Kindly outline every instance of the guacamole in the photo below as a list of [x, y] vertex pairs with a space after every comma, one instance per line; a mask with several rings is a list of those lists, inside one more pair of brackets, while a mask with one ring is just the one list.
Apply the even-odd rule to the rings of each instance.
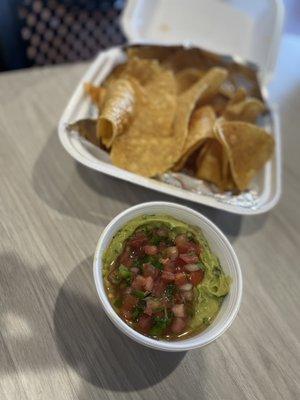
[[118, 314], [131, 326], [142, 333], [152, 337], [173, 340], [192, 335], [203, 330], [210, 324], [217, 314], [224, 298], [229, 291], [230, 285], [230, 278], [224, 274], [218, 259], [210, 250], [208, 243], [200, 229], [167, 215], [143, 215], [132, 220], [116, 233], [103, 256], [103, 271], [106, 290], [109, 298]]

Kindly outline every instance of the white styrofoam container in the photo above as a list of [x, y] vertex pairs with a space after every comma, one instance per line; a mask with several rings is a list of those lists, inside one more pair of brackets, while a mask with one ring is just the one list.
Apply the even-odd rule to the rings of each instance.
[[149, 188], [181, 198], [237, 214], [251, 215], [263, 213], [274, 207], [280, 198], [281, 190], [281, 142], [279, 117], [276, 105], [269, 103], [266, 85], [270, 80], [275, 66], [283, 20], [283, 7], [280, 0], [253, 0], [249, 2], [242, 0], [189, 0], [185, 2], [177, 0], [128, 0], [122, 16], [123, 28], [130, 42], [138, 43], [181, 44], [192, 45], [221, 54], [228, 54], [255, 63], [259, 69], [259, 77], [264, 98], [268, 103], [272, 118], [271, 128], [276, 144], [274, 157], [268, 162], [258, 178], [259, 188], [259, 196], [256, 206], [250, 208], [224, 202], [217, 198], [188, 191], [156, 180], [143, 177], [124, 170], [112, 165], [107, 154], [83, 143], [77, 136], [68, 134], [66, 127], [70, 123], [91, 115], [90, 103], [83, 89], [83, 82], [100, 84], [110, 72], [114, 65], [121, 62], [123, 58], [122, 47], [114, 47], [99, 54], [79, 83], [60, 120], [58, 129], [61, 142], [69, 154], [79, 162], [94, 170]]
[[[236, 254], [229, 241], [216, 225], [201, 214], [187, 207], [178, 204], [166, 202], [150, 202], [140, 204], [132, 207], [117, 215], [102, 232], [95, 251], [93, 267], [94, 273], [94, 278], [99, 298], [105, 312], [112, 322], [125, 334], [132, 339], [143, 345], [159, 350], [172, 352], [189, 350], [205, 346], [220, 337], [230, 326], [234, 320], [238, 312], [240, 306], [242, 294], [242, 276], [240, 266]], [[102, 272], [102, 259], [103, 253], [107, 248], [116, 232], [132, 219], [144, 214], [166, 214], [192, 225], [199, 227], [208, 241], [213, 253], [217, 255], [224, 270], [232, 279], [230, 290], [224, 301], [216, 318], [209, 327], [202, 332], [190, 338], [177, 341], [173, 341], [157, 340], [143, 335], [133, 329], [120, 318], [112, 307], [105, 291]]]

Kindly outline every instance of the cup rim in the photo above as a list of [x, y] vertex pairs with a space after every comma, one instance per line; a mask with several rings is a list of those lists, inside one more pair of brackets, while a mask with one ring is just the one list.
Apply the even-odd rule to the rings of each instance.
[[[127, 209], [116, 215], [104, 229], [100, 236], [96, 247], [93, 264], [93, 272], [96, 288], [100, 302], [106, 314], [114, 325], [126, 335], [137, 342], [148, 347], [158, 350], [173, 352], [180, 351], [185, 351], [205, 346], [218, 338], [230, 327], [236, 316], [239, 310], [241, 301], [243, 284], [242, 279], [242, 275], [238, 259], [234, 250], [228, 239], [218, 227], [204, 215], [186, 206], [171, 202], [158, 201], [148, 202], [138, 204]], [[217, 330], [210, 338], [203, 340], [201, 333], [197, 336], [193, 337], [196, 343], [192, 344], [187, 342], [190, 338], [179, 340], [181, 341], [167, 341], [154, 339], [141, 334], [126, 324], [113, 308], [108, 298], [103, 284], [102, 267], [102, 245], [105, 238], [111, 231], [115, 224], [121, 219], [129, 214], [142, 209], [146, 209], [150, 206], [163, 206], [172, 207], [189, 213], [201, 219], [203, 223], [213, 230], [215, 235], [221, 239], [227, 248], [233, 260], [233, 266], [236, 273], [236, 286], [237, 290], [236, 297], [234, 304], [227, 316], [225, 323], [221, 324]], [[201, 224], [197, 223], [195, 225], [201, 228]]]

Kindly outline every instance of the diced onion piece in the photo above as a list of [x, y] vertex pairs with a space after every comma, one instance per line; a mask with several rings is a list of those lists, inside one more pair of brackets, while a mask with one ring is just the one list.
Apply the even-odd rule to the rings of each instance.
[[156, 233], [158, 236], [163, 237], [168, 235], [168, 231], [167, 230], [163, 228], [159, 228]]
[[152, 277], [150, 276], [149, 276], [145, 278], [145, 282], [144, 289], [147, 291], [152, 291], [153, 285], [154, 282]]
[[184, 265], [184, 269], [190, 272], [194, 272], [200, 269], [200, 266], [198, 264], [194, 264], [194, 263], [192, 264], [188, 264]]
[[171, 246], [166, 248], [166, 253], [168, 257], [172, 260], [175, 260], [178, 256], [178, 250], [176, 246]]
[[190, 291], [192, 289], [193, 285], [191, 283], [187, 283], [183, 285], [178, 288], [182, 291]]
[[193, 291], [191, 290], [189, 291], [183, 292], [182, 295], [185, 301], [192, 301], [193, 299]]
[[177, 304], [172, 307], [172, 312], [174, 313], [175, 317], [185, 317], [185, 311], [184, 304]]

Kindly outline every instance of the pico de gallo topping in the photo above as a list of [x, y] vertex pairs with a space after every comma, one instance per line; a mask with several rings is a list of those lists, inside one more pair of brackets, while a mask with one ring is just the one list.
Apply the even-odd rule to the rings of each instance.
[[[107, 291], [110, 299], [115, 309], [122, 319], [133, 328], [141, 333], [155, 338], [168, 340], [182, 337], [194, 330], [192, 321], [197, 313], [197, 303], [199, 299], [198, 288], [205, 279], [207, 261], [205, 255], [207, 251], [191, 230], [161, 222], [152, 220], [140, 225], [130, 234], [123, 235], [124, 240], [116, 242], [116, 258], [111, 261], [106, 275]], [[202, 328], [207, 326], [209, 322], [214, 316], [215, 310], [211, 316], [203, 317], [201, 324]], [[220, 274], [223, 271], [219, 268]]]

